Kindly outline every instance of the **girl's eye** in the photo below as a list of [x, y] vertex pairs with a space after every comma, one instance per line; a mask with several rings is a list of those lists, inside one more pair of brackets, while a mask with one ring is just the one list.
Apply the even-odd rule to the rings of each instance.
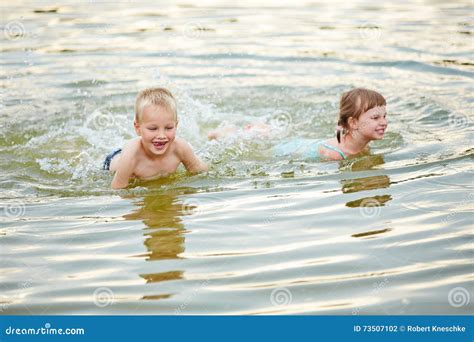
[[149, 128], [149, 130], [153, 131], [157, 129], [155, 128]]
[[174, 128], [175, 127], [166, 127], [166, 129], [170, 130]]

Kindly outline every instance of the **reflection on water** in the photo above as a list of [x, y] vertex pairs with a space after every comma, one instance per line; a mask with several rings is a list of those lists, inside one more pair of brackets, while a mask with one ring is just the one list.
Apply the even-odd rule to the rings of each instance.
[[[144, 255], [139, 255], [136, 257], [141, 257], [146, 256], [146, 261], [155, 261], [171, 259], [181, 259], [180, 254], [184, 252], [185, 248], [185, 229], [181, 217], [188, 214], [187, 209], [174, 192], [170, 191], [165, 193], [155, 193], [150, 195], [146, 195], [139, 200], [135, 199], [133, 204], [138, 207], [131, 214], [122, 215], [125, 220], [141, 220], [146, 226], [144, 235], [145, 239], [144, 244], [148, 252]], [[141, 274], [139, 275], [149, 283], [155, 283], [173, 280], [178, 280], [183, 278], [184, 270], [173, 270], [165, 272]], [[170, 298], [172, 294], [153, 295], [143, 296], [142, 299], [156, 300]], [[193, 189], [189, 189], [186, 193], [192, 193]]]
[[382, 155], [370, 155], [363, 157], [359, 158], [354, 161], [350, 163], [350, 169], [353, 171], [360, 171], [373, 169], [385, 163], [384, 159]]
[[[341, 180], [342, 186], [342, 192], [347, 194], [364, 191], [387, 188], [390, 186], [391, 182], [388, 175], [378, 175], [376, 176], [362, 177], [358, 178], [346, 179]], [[393, 197], [388, 194], [386, 195], [378, 195], [365, 197], [350, 201], [346, 203], [346, 206], [351, 208], [362, 207], [384, 206], [386, 202], [390, 201]], [[359, 161], [356, 161], [352, 166], [352, 170], [356, 166], [357, 171], [369, 170], [376, 166], [383, 165], [384, 161], [382, 156], [373, 156], [372, 158]]]
[[[388, 175], [378, 175], [376, 176], [362, 177], [358, 178], [346, 179], [341, 180], [342, 186], [342, 192], [347, 194], [356, 192], [387, 188], [390, 186], [390, 179]], [[361, 198], [347, 202], [346, 206], [351, 208], [360, 207], [373, 207], [384, 206], [386, 202], [390, 201], [392, 199], [391, 195], [375, 195]], [[380, 166], [384, 164], [384, 160], [382, 156], [378, 155], [374, 155], [356, 161], [352, 163], [351, 168], [354, 171], [372, 170], [375, 166]]]
[[382, 175], [378, 176], [374, 176], [342, 180], [342, 193], [350, 193], [369, 190], [384, 188], [388, 188], [390, 185], [390, 178], [386, 175]]
[[179, 254], [184, 251], [184, 236], [185, 230], [180, 216], [187, 213], [183, 209], [183, 204], [178, 200], [176, 195], [168, 193], [147, 195], [133, 203], [139, 208], [128, 214], [122, 216], [127, 220], [141, 220], [146, 226], [144, 235], [146, 238], [144, 243], [148, 251], [147, 256], [149, 260], [154, 260], [179, 258]]
[[388, 229], [375, 230], [357, 234], [353, 234], [352, 237], [361, 238], [361, 237], [364, 238], [368, 237], [370, 238], [374, 236], [375, 235], [386, 233], [392, 230], [387, 228]]
[[345, 206], [353, 208], [358, 207], [362, 207], [367, 206], [367, 203], [371, 203], [372, 205], [379, 206], [384, 206], [386, 202], [390, 201], [392, 199], [391, 195], [384, 195], [380, 196], [376, 195], [377, 196], [366, 197], [353, 201], [347, 202]]

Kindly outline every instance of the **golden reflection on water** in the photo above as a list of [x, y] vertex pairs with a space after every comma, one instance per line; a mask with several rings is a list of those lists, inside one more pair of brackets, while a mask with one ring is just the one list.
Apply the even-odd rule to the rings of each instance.
[[[341, 180], [342, 186], [342, 193], [346, 194], [358, 192], [385, 188], [389, 188], [391, 181], [388, 175], [378, 175], [376, 176], [372, 176]], [[384, 164], [384, 160], [382, 156], [378, 155], [374, 155], [357, 161], [351, 165], [352, 171], [362, 171], [369, 170], [377, 166]], [[346, 206], [351, 208], [364, 206], [367, 201], [371, 200], [379, 206], [382, 206], [393, 198], [389, 195], [376, 195], [378, 196], [366, 197], [346, 203]]]
[[[389, 188], [391, 183], [391, 181], [388, 175], [379, 175], [375, 176], [364, 177], [342, 180], [342, 192], [345, 194], [371, 190]], [[392, 196], [387, 194], [388, 195], [382, 195], [370, 196], [361, 198], [347, 202], [346, 206], [350, 208], [365, 207], [377, 207], [384, 206], [388, 201], [392, 200]], [[365, 158], [357, 162], [352, 165], [352, 170], [357, 169], [357, 171], [369, 170], [375, 166], [382, 165], [384, 161], [383, 157], [378, 155]]]
[[[342, 186], [342, 192], [346, 194], [379, 189], [385, 189], [390, 187], [391, 181], [388, 175], [379, 175], [375, 176], [363, 177], [345, 180], [341, 180]], [[372, 215], [377, 214], [377, 208], [384, 206], [388, 202], [392, 200], [392, 196], [388, 194], [384, 195], [367, 196], [347, 202], [346, 203], [346, 207], [353, 208], [359, 208], [362, 210], [362, 214], [369, 217]], [[356, 169], [358, 171], [369, 170], [384, 163], [384, 160], [382, 156], [375, 155], [361, 160], [352, 165], [352, 170]], [[380, 229], [372, 230], [350, 235], [355, 238], [374, 238], [386, 233], [392, 231], [392, 228], [384, 228]]]
[[147, 283], [154, 283], [163, 281], [172, 280], [182, 279], [183, 277], [183, 271], [171, 271], [167, 272], [158, 273], [150, 274], [144, 274], [140, 275], [141, 277], [145, 279]]
[[186, 211], [181, 202], [177, 199], [177, 195], [172, 192], [146, 195], [140, 200], [135, 203], [138, 208], [131, 213], [122, 216], [127, 220], [141, 220], [146, 226], [144, 236], [146, 237], [144, 244], [148, 252], [146, 254], [148, 260], [178, 259], [180, 254], [184, 251], [184, 235], [185, 230], [180, 216], [186, 215]]
[[369, 202], [374, 206], [384, 206], [386, 202], [390, 201], [392, 199], [391, 195], [381, 195], [383, 196], [378, 196], [366, 197], [353, 201], [348, 202], [347, 201], [346, 206], [351, 208], [362, 207], [366, 206]]
[[376, 189], [387, 188], [390, 186], [390, 178], [386, 175], [380, 175], [378, 176], [373, 176], [367, 177], [357, 178], [346, 180], [341, 180], [342, 186], [342, 193], [351, 193]]
[[352, 171], [360, 171], [371, 170], [385, 163], [384, 159], [382, 155], [368, 155], [364, 157], [356, 160], [351, 163], [350, 167]]
[[[139, 256], [145, 256], [147, 261], [151, 261], [175, 259], [181, 259], [181, 255], [185, 250], [185, 229], [181, 217], [184, 215], [189, 215], [188, 209], [178, 198], [179, 193], [175, 191], [166, 191], [168, 192], [149, 194], [144, 196], [134, 203], [137, 207], [134, 211], [123, 216], [124, 219], [133, 221], [140, 220], [145, 224], [144, 232], [145, 239], [144, 243], [147, 253]], [[164, 272], [143, 274], [138, 275], [148, 283], [157, 283], [166, 281], [183, 279], [184, 270], [172, 270]], [[159, 294], [143, 296], [142, 299], [147, 300], [156, 300], [169, 298], [172, 294]]]

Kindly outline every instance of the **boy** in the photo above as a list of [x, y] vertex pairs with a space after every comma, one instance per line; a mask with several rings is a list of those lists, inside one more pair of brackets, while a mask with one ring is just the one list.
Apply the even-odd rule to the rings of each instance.
[[113, 152], [106, 159], [102, 168], [115, 172], [111, 187], [115, 189], [127, 188], [131, 177], [147, 180], [167, 176], [175, 172], [181, 162], [189, 172], [196, 173], [209, 170], [207, 166], [193, 152], [189, 144], [183, 139], [175, 136], [178, 122], [176, 103], [172, 93], [163, 88], [150, 88], [142, 91], [138, 94], [135, 105], [135, 115], [134, 126], [138, 137], [127, 142], [123, 148]]

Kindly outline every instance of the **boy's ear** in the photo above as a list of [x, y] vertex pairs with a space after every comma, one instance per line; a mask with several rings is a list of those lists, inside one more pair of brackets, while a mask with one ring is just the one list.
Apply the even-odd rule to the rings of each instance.
[[134, 122], [134, 127], [136, 132], [138, 136], [141, 136], [141, 133], [139, 125], [135, 120]]

